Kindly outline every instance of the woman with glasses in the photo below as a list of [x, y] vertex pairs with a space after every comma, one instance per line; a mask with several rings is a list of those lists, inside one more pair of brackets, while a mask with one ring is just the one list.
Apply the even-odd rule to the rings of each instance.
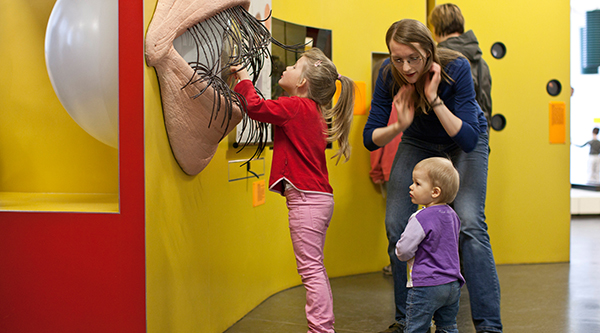
[[[408, 320], [407, 309], [417, 305], [407, 304], [407, 288], [406, 263], [399, 261], [394, 252], [396, 244], [405, 228], [410, 216], [417, 210], [418, 206], [412, 203], [408, 192], [412, 181], [412, 171], [417, 162], [430, 157], [449, 157], [460, 174], [461, 185], [453, 206], [461, 221], [459, 244], [461, 255], [462, 273], [465, 278], [471, 300], [473, 319], [477, 332], [502, 332], [500, 316], [500, 289], [484, 213], [486, 193], [488, 162], [488, 144], [487, 123], [484, 114], [476, 101], [469, 61], [458, 52], [436, 47], [430, 31], [421, 22], [405, 19], [392, 24], [385, 38], [391, 56], [382, 66], [374, 89], [370, 114], [363, 133], [364, 145], [371, 151], [384, 146], [396, 136], [403, 133], [395, 158], [389, 181], [385, 224], [389, 243], [388, 250], [392, 264], [396, 308], [395, 323], [383, 332], [403, 332]], [[387, 125], [393, 103], [398, 114], [398, 122]]]

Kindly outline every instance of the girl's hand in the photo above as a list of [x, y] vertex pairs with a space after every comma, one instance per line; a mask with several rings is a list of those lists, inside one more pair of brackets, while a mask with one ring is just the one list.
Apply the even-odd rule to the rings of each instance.
[[414, 117], [414, 107], [413, 94], [415, 89], [413, 85], [409, 84], [401, 87], [398, 93], [394, 96], [393, 103], [398, 114], [398, 119], [397, 123], [401, 131], [403, 131], [411, 125], [413, 121]]
[[437, 92], [441, 79], [441, 67], [437, 62], [433, 62], [425, 81], [425, 85], [424, 92], [426, 97], [431, 104], [437, 96]]
[[249, 75], [247, 70], [243, 64], [239, 64], [241, 65], [235, 65], [230, 67], [230, 70], [232, 74], [232, 77], [236, 78], [239, 80], [250, 79]]

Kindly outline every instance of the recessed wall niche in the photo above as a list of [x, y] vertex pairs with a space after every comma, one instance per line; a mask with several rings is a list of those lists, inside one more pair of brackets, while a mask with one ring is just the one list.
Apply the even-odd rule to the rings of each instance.
[[[0, 73], [0, 179], [0, 210], [5, 211], [99, 212], [106, 213], [119, 213], [119, 150], [99, 141], [84, 131], [70, 116], [60, 102], [53, 89], [46, 68], [44, 46], [44, 41], [48, 20], [56, 0], [37, 1], [36, 6], [27, 6], [19, 2], [9, 2], [4, 6], [0, 26], [0, 34], [6, 47], [0, 48], [0, 61], [7, 66]], [[22, 28], [14, 30], [17, 25]]]

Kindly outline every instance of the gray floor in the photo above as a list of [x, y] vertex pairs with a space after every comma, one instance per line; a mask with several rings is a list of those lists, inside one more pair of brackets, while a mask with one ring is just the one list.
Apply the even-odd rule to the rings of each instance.
[[[502, 316], [505, 333], [533, 332], [582, 333], [600, 332], [600, 226], [600, 216], [582, 216], [572, 218], [571, 239], [571, 263], [523, 265], [499, 265], [498, 270], [502, 293]], [[331, 279], [334, 297], [334, 310], [336, 317], [336, 329], [337, 333], [352, 332], [377, 332], [386, 328], [393, 320], [393, 299], [391, 279], [379, 272]], [[304, 288], [300, 286], [286, 290], [274, 295], [265, 301], [225, 332], [230, 333], [268, 333], [272, 332], [303, 333], [307, 331], [304, 309]], [[461, 307], [458, 318], [459, 331], [463, 333], [471, 333], [475, 331], [470, 320], [470, 312], [466, 288], [462, 288]]]

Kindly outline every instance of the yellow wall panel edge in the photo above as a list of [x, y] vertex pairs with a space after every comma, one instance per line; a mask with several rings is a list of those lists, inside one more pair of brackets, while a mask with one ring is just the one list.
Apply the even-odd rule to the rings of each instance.
[[[569, 22], [570, 4], [567, 0], [553, 2], [552, 6], [540, 0], [525, 3], [517, 1], [506, 1], [487, 3], [485, 10], [481, 10], [481, 3], [474, 0], [458, 0], [453, 2], [461, 8], [466, 21], [466, 29], [472, 29], [478, 38], [485, 59], [489, 64], [492, 76], [493, 113], [501, 113], [507, 118], [507, 127], [501, 132], [492, 131], [490, 139], [491, 152], [490, 157], [486, 214], [492, 245], [497, 263], [523, 263], [564, 262], [569, 260], [570, 207], [569, 144], [549, 144], [548, 103], [563, 102], [566, 106], [566, 136], [568, 139], [570, 89], [565, 89], [555, 98], [545, 92], [546, 83], [553, 79], [559, 80], [563, 87], [570, 87], [570, 27]], [[508, 50], [504, 59], [491, 58], [490, 50], [494, 42], [503, 42]]]

